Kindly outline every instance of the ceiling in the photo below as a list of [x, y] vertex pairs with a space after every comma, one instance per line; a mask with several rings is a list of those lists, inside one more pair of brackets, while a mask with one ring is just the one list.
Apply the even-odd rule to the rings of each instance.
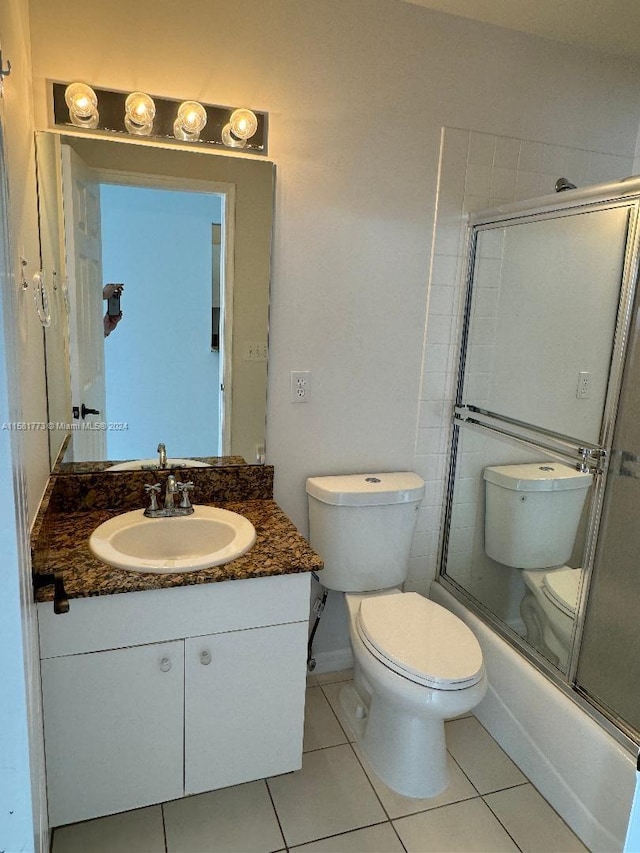
[[454, 15], [488, 23], [507, 28], [628, 58], [640, 63], [640, 0], [405, 0], [411, 3]]

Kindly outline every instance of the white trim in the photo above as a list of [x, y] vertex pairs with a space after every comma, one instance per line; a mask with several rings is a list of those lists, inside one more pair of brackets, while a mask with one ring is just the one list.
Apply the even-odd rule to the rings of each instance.
[[220, 351], [222, 355], [221, 375], [223, 388], [220, 389], [220, 421], [219, 434], [221, 438], [221, 456], [231, 455], [231, 443], [233, 403], [233, 313], [235, 270], [235, 222], [236, 184], [228, 184], [222, 196], [222, 243], [224, 250], [221, 274], [221, 294], [223, 323], [222, 323]]
[[[0, 842], [3, 850], [48, 851], [48, 836], [40, 696], [40, 685], [35, 608], [32, 589], [24, 453], [20, 434], [10, 430], [0, 431], [0, 525], [0, 540], [2, 551], [2, 570], [0, 574], [0, 670], [2, 674], [0, 714]], [[11, 214], [7, 183], [7, 164], [4, 145], [4, 111], [0, 100], [0, 362], [4, 366], [0, 371], [0, 422], [21, 421], [19, 373], [16, 361], [17, 345], [16, 333], [18, 312], [15, 294], [19, 286], [16, 274], [19, 262], [12, 252], [9, 224]]]
[[350, 647], [345, 649], [341, 649], [318, 653], [313, 655], [316, 665], [313, 671], [313, 675], [336, 672], [351, 668], [353, 665], [353, 654]]

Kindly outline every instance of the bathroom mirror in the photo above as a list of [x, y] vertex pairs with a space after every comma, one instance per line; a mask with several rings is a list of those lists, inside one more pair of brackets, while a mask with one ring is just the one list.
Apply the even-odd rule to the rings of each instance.
[[[449, 514], [448, 539], [443, 561], [443, 573], [498, 621], [507, 626], [560, 671], [566, 673], [578, 614], [584, 574], [585, 547], [593, 486], [593, 475], [577, 473], [574, 465], [564, 462], [538, 448], [531, 448], [485, 429], [464, 424], [457, 429], [457, 448]], [[531, 536], [542, 546], [542, 556], [533, 553], [527, 527], [520, 530], [527, 506], [532, 506], [535, 523], [544, 518], [544, 503], [550, 498], [555, 505], [549, 510], [558, 529], [533, 530]], [[488, 492], [492, 488], [502, 502], [496, 514], [487, 513]], [[514, 524], [508, 524], [509, 512], [514, 507], [517, 514]], [[513, 543], [519, 537], [522, 546], [519, 550]], [[532, 477], [533, 486], [527, 487], [527, 477]]]
[[[50, 449], [52, 465], [69, 435], [69, 446], [59, 470], [75, 470], [66, 463], [82, 463], [82, 470], [105, 469], [105, 462], [153, 457], [159, 442], [165, 443], [169, 458], [222, 456], [261, 462], [264, 452], [270, 263], [275, 171], [268, 161], [40, 131], [36, 139], [42, 263], [52, 320], [45, 332]], [[104, 316], [118, 310], [103, 299], [103, 284], [123, 281], [120, 303], [122, 318], [114, 324]]]
[[463, 391], [464, 403], [559, 435], [575, 437], [585, 442], [599, 443], [612, 353], [624, 263], [629, 207], [625, 205], [527, 221], [478, 228], [473, 277], [473, 289]]

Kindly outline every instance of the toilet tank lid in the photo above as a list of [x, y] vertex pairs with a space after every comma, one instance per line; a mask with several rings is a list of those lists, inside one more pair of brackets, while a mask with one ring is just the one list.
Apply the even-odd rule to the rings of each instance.
[[591, 483], [593, 474], [583, 473], [566, 464], [553, 462], [541, 462], [524, 464], [486, 467], [483, 475], [485, 480], [508, 489], [520, 491], [554, 491], [573, 490], [587, 488]]
[[389, 473], [355, 474], [312, 477], [306, 480], [306, 493], [325, 504], [348, 506], [383, 505], [414, 502], [420, 501], [424, 495], [425, 485], [424, 480], [417, 474], [410, 472], [395, 472]]

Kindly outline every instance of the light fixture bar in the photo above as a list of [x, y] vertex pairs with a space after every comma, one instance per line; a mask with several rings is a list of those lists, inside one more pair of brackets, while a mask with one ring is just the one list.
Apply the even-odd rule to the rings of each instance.
[[[232, 115], [240, 111], [236, 108], [202, 103], [206, 116], [206, 122], [197, 135], [176, 136], [175, 127], [179, 109], [185, 101], [158, 97], [154, 95], [150, 99], [155, 107], [155, 114], [150, 132], [145, 134], [146, 139], [160, 139], [188, 143], [196, 146], [211, 147], [221, 150], [230, 150], [254, 154], [267, 154], [267, 114], [253, 110], [257, 123], [256, 131], [241, 148], [227, 144], [223, 140], [223, 130], [230, 124]], [[91, 86], [97, 98], [98, 123], [90, 129], [92, 133], [116, 134], [131, 137], [136, 135], [125, 125], [126, 103], [130, 93], [101, 89]], [[65, 98], [65, 92], [70, 83], [51, 82], [54, 126], [78, 130], [78, 125], [72, 122]]]

